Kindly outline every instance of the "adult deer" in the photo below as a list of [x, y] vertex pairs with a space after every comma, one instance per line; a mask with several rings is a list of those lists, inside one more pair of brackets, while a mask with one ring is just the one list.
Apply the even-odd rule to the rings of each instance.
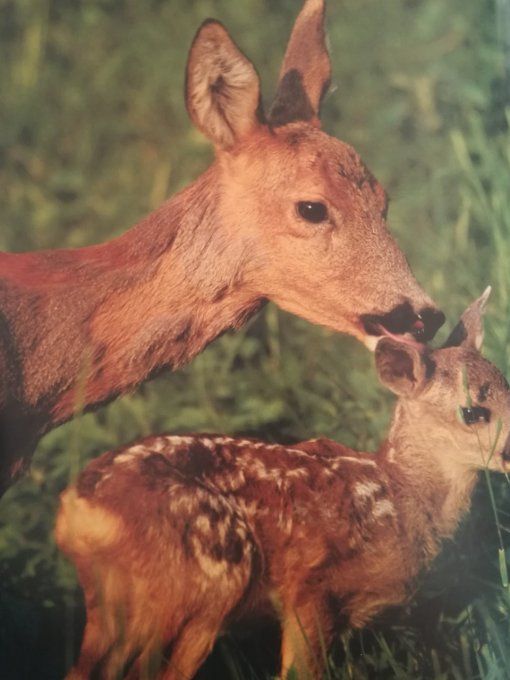
[[259, 79], [251, 62], [239, 51], [220, 22], [205, 21], [192, 44], [187, 67], [186, 102], [193, 123], [214, 143], [216, 161], [196, 181], [119, 238], [103, 244], [74, 250], [58, 250], [16, 254], [0, 253], [0, 486], [7, 487], [25, 467], [37, 442], [44, 433], [71, 418], [76, 409], [89, 410], [114, 399], [165, 368], [175, 368], [188, 361], [226, 329], [239, 327], [268, 300], [314, 323], [354, 335], [372, 347], [383, 326], [393, 333], [410, 332], [424, 340], [432, 336], [444, 319], [414, 279], [404, 257], [386, 228], [387, 196], [353, 149], [319, 130], [319, 107], [330, 79], [330, 62], [323, 37], [324, 0], [306, 0], [294, 27], [284, 59], [276, 97], [266, 118], [261, 107]]
[[58, 543], [75, 563], [86, 598], [87, 624], [79, 662], [68, 677], [76, 680], [90, 677], [113, 678], [131, 660], [131, 677], [139, 677], [152, 664], [155, 678], [190, 680], [223, 628], [272, 611], [282, 626], [282, 676], [294, 665], [302, 678], [320, 677], [324, 651], [338, 632], [362, 627], [386, 606], [404, 602], [412, 594], [418, 573], [438, 554], [442, 540], [452, 535], [468, 504], [480, 468], [507, 471], [510, 465], [510, 391], [505, 378], [478, 351], [482, 338], [481, 314], [486, 295], [470, 306], [444, 348], [434, 351], [383, 337], [376, 348], [376, 365], [381, 381], [399, 396], [387, 439], [376, 454], [354, 451], [328, 439], [311, 440], [289, 447], [217, 436], [152, 437], [95, 459], [62, 498], [56, 533]]

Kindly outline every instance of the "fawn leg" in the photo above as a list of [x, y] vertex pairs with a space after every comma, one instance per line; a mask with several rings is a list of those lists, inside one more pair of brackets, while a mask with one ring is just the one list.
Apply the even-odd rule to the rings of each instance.
[[116, 680], [123, 676], [125, 666], [138, 652], [143, 643], [141, 639], [130, 631], [130, 619], [127, 611], [122, 603], [113, 602], [107, 603], [103, 601], [87, 609], [87, 621], [78, 661], [66, 677], [66, 680], [87, 680], [96, 675], [104, 680]]
[[77, 663], [72, 667], [66, 676], [66, 680], [88, 680], [96, 672], [101, 669], [105, 678], [114, 677], [115, 673], [105, 671], [106, 667], [111, 665], [110, 658], [115, 641], [115, 632], [107, 622], [108, 611], [102, 606], [95, 606], [87, 610], [87, 620]]
[[289, 672], [293, 668], [297, 671], [300, 680], [321, 679], [325, 664], [325, 651], [328, 647], [331, 639], [330, 623], [324, 613], [318, 610], [314, 601], [307, 601], [291, 608], [285, 608], [282, 629], [281, 660], [281, 678], [286, 678]]
[[72, 667], [66, 676], [66, 680], [88, 680], [92, 675], [94, 670], [98, 668], [106, 658], [113, 643], [114, 639], [109, 633], [104, 624], [105, 613], [97, 606], [87, 610], [87, 620], [78, 660], [76, 664]]
[[221, 626], [221, 620], [212, 621], [196, 618], [187, 623], [173, 643], [172, 653], [167, 666], [159, 676], [160, 680], [190, 680], [209, 654], [213, 646]]
[[124, 680], [147, 680], [159, 677], [164, 663], [164, 644], [159, 636], [155, 636], [143, 646], [130, 668], [128, 672], [124, 675]]

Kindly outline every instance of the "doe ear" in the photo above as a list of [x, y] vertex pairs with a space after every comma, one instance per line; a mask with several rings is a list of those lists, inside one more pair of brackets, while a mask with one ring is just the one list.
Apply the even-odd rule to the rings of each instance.
[[427, 369], [419, 348], [412, 345], [397, 341], [391, 338], [384, 337], [378, 342], [375, 352], [375, 360], [377, 372], [381, 383], [399, 396], [411, 396], [417, 394], [425, 385], [427, 378]]
[[325, 0], [305, 0], [304, 5], [294, 25], [281, 69], [277, 91], [269, 116], [269, 123], [275, 127], [296, 121], [307, 121], [319, 125], [320, 104], [329, 86], [331, 77], [331, 63], [326, 45], [324, 28]]
[[213, 142], [217, 148], [228, 149], [260, 124], [260, 83], [258, 75], [252, 63], [238, 48], [223, 25], [215, 20], [206, 20], [199, 29], [194, 39], [189, 53], [186, 74], [186, 106], [193, 123]]
[[462, 315], [460, 320], [450, 334], [442, 348], [453, 347], [465, 347], [480, 350], [482, 346], [484, 336], [483, 315], [487, 301], [491, 292], [491, 286], [488, 286], [482, 295], [469, 305]]

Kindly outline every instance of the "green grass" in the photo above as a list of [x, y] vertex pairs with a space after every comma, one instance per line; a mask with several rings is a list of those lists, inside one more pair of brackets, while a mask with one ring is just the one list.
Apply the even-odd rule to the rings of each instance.
[[[85, 245], [117, 235], [206, 168], [212, 150], [188, 122], [181, 97], [186, 51], [199, 22], [211, 14], [222, 20], [259, 68], [268, 100], [298, 1], [228, 0], [89, 0], [85, 2], [0, 0], [0, 206], [2, 217], [0, 248], [10, 250]], [[391, 194], [390, 224], [421, 283], [446, 311], [451, 327], [467, 304], [491, 284], [494, 290], [487, 311], [486, 354], [509, 376], [510, 292], [510, 139], [508, 128], [508, 86], [493, 0], [388, 0], [381, 4], [368, 0], [330, 1], [329, 28], [336, 89], [326, 99], [324, 123], [326, 130], [353, 144]], [[37, 677], [54, 678], [68, 665], [79, 637], [81, 609], [74, 571], [57, 553], [51, 534], [59, 493], [89, 458], [136, 437], [163, 430], [241, 432], [281, 441], [325, 435], [361, 449], [375, 448], [387, 426], [392, 400], [376, 383], [370, 355], [358, 344], [302, 322], [270, 306], [239, 334], [223, 336], [185, 369], [143, 386], [133, 395], [50, 433], [40, 444], [30, 474], [0, 501], [0, 650], [19, 677], [35, 677], [31, 660], [38, 659]], [[510, 677], [510, 605], [508, 588], [501, 586], [502, 552], [510, 542], [510, 499], [507, 480], [493, 476], [476, 491], [471, 514], [423, 581], [412, 604], [386, 615], [369, 629], [338, 644], [330, 678], [481, 678], [489, 680]], [[205, 673], [238, 680], [264, 676], [265, 647], [229, 636], [218, 647]]]

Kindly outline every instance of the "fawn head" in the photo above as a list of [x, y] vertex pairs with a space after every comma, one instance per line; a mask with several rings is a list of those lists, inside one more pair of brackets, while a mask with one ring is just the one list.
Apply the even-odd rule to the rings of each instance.
[[404, 257], [386, 227], [387, 196], [354, 149], [320, 130], [319, 109], [330, 80], [331, 67], [324, 36], [324, 0], [306, 0], [294, 27], [283, 62], [275, 98], [267, 117], [262, 110], [259, 78], [253, 65], [239, 50], [221, 24], [210, 19], [200, 27], [192, 45], [187, 66], [186, 104], [193, 123], [216, 145], [215, 166], [220, 176], [219, 210], [223, 240], [233, 259], [237, 258], [242, 285], [258, 297], [270, 299], [283, 308], [308, 320], [357, 337], [373, 349], [384, 328], [394, 334], [411, 333], [420, 340], [430, 339], [445, 319], [415, 280]]
[[510, 387], [502, 373], [480, 354], [483, 338], [482, 314], [490, 291], [489, 287], [483, 295], [469, 306], [443, 346], [434, 350], [414, 344], [405, 344], [386, 337], [379, 341], [375, 353], [376, 365], [380, 381], [401, 398], [399, 404], [406, 411], [411, 431], [441, 454], [453, 456], [455, 462], [472, 469], [487, 467], [499, 471], [510, 469]]

